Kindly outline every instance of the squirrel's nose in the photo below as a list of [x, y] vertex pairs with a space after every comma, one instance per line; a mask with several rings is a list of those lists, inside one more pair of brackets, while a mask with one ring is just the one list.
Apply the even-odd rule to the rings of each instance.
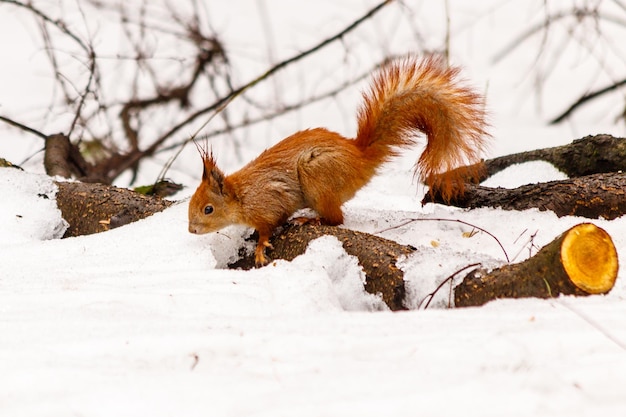
[[197, 234], [198, 232], [196, 226], [194, 226], [191, 222], [188, 227], [188, 231], [193, 234]]

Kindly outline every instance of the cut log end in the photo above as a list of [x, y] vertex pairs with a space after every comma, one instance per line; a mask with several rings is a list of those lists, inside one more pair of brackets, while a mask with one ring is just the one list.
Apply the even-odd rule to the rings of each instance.
[[478, 306], [499, 298], [523, 298], [527, 297], [550, 298], [566, 295], [583, 296], [608, 293], [613, 287], [618, 273], [618, 256], [612, 240], [606, 231], [590, 223], [582, 223], [571, 228], [546, 245], [534, 256], [520, 263], [505, 265], [492, 271], [482, 270], [474, 271], [454, 288], [456, 307]]
[[611, 238], [606, 231], [590, 223], [584, 223], [576, 226], [566, 232], [561, 245], [561, 262], [572, 283], [582, 290], [590, 294], [601, 294], [609, 292], [613, 288], [618, 272], [618, 258], [616, 250]]

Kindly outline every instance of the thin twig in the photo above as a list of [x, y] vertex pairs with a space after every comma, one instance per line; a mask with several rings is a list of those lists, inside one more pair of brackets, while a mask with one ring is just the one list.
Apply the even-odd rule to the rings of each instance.
[[460, 269], [456, 271], [445, 279], [436, 287], [434, 291], [428, 294], [420, 303], [420, 306], [427, 298], [428, 300], [424, 308], [424, 310], [428, 308], [436, 293], [448, 282], [453, 280], [455, 276], [467, 269], [480, 266], [482, 263], [474, 263], [465, 266]]
[[19, 1], [13, 0], [0, 0], [0, 2], [5, 3], [12, 4], [19, 7], [24, 8], [32, 12], [46, 22], [54, 26], [62, 32], [71, 38], [77, 43], [78, 43], [85, 52], [89, 53], [90, 49], [78, 36], [68, 29], [64, 22], [58, 19], [53, 19], [38, 9], [31, 3], [23, 3]]
[[[86, 117], [83, 113], [92, 93], [99, 97], [98, 91], [94, 90], [94, 83], [98, 82], [97, 56], [94, 48], [61, 19], [57, 19], [41, 10], [26, 0], [0, 0], [1, 2], [25, 9], [34, 14], [41, 25], [46, 50], [53, 68], [55, 78], [66, 103], [74, 102], [76, 106], [68, 132], [74, 132], [79, 123]], [[192, 137], [196, 137], [217, 114], [221, 114], [228, 104], [248, 90], [288, 66], [304, 58], [341, 39], [394, 0], [384, 0], [334, 35], [299, 53], [274, 65], [250, 81], [237, 88], [233, 87], [227, 75], [226, 84], [230, 91], [205, 108], [198, 109], [176, 125], [172, 126], [144, 149], [139, 149], [137, 139], [134, 147], [131, 139], [131, 151], [124, 154], [113, 152], [113, 156], [97, 165], [106, 172], [106, 179], [114, 179], [121, 173], [134, 166], [143, 158], [153, 154], [162, 147], [164, 143], [180, 130], [204, 115], [213, 112]], [[55, 44], [50, 33], [50, 26], [69, 37], [85, 51], [87, 60], [83, 62], [89, 71], [89, 77], [85, 86], [81, 88], [78, 97], [70, 87], [61, 70], [57, 58]], [[190, 91], [203, 72], [205, 64], [212, 59], [207, 57], [221, 51], [201, 49], [206, 55], [198, 55], [191, 82], [178, 88], [157, 89], [157, 98], [153, 97], [145, 100], [135, 100], [122, 104], [122, 126], [129, 127], [128, 119], [124, 124], [124, 117], [130, 116], [128, 111], [177, 100], [185, 107]], [[185, 39], [203, 41], [202, 45], [212, 40], [203, 36], [197, 28], [201, 27], [198, 17], [190, 22], [174, 14], [174, 20], [180, 24], [184, 21]], [[44, 138], [48, 136], [3, 116], [0, 120]], [[142, 32], [149, 26], [145, 19], [145, 10], [141, 10], [138, 23]], [[139, 64], [145, 55], [140, 45], [134, 45], [137, 52], [136, 60]], [[116, 6], [121, 12], [123, 22], [132, 23], [125, 12], [123, 6]], [[97, 111], [106, 111], [111, 107], [100, 102]], [[98, 2], [89, 2], [96, 7], [104, 7]], [[132, 37], [127, 33], [132, 45]], [[216, 89], [216, 97], [220, 96]]]
[[[284, 115], [290, 112], [298, 110], [306, 106], [337, 95], [349, 87], [369, 77], [376, 68], [380, 67], [381, 63], [375, 65], [372, 69], [368, 70], [357, 76], [345, 82], [333, 89], [323, 93], [308, 98], [299, 102], [285, 105], [272, 112], [261, 115], [255, 118], [249, 118], [240, 123], [226, 127], [222, 129], [218, 129], [195, 138], [198, 140], [207, 140], [213, 137], [238, 129], [251, 126], [259, 123], [271, 120]], [[173, 150], [177, 147], [184, 145], [191, 140], [188, 138], [159, 149], [158, 152], [165, 152]]]
[[92, 48], [89, 57], [90, 61], [89, 70], [89, 77], [83, 93], [80, 96], [80, 100], [76, 110], [74, 118], [71, 124], [67, 134], [70, 138], [76, 125], [81, 116], [82, 110], [85, 103], [86, 99], [90, 92], [92, 83], [95, 77], [96, 69], [96, 56], [95, 52]]
[[[89, 72], [89, 77], [84, 89], [84, 92], [80, 94], [80, 100], [76, 109], [74, 118], [66, 135], [69, 139], [70, 138], [78, 121], [81, 117], [82, 110], [87, 97], [91, 90], [92, 83], [95, 77], [97, 65], [97, 60], [96, 53], [93, 47], [93, 44], [90, 39], [88, 46]], [[77, 6], [86, 27], [87, 18], [82, 7], [77, 0]], [[88, 27], [87, 29], [87, 33], [89, 33]]]
[[209, 112], [214, 111], [214, 114], [205, 121], [187, 141], [193, 140], [206, 126], [219, 113], [231, 102], [246, 91], [261, 82], [267, 79], [275, 73], [291, 64], [300, 60], [309, 55], [342, 38], [394, 0], [385, 0], [377, 5], [338, 33], [326, 39], [312, 47], [302, 52], [275, 65], [260, 75], [243, 85], [235, 89], [209, 106], [196, 111], [164, 133], [148, 147], [143, 151], [134, 153], [122, 164], [116, 168], [115, 173], [119, 174], [145, 156], [154, 154], [164, 142], [185, 126]]
[[[218, 113], [237, 97], [247, 90], [253, 87], [260, 82], [267, 79], [276, 72], [301, 59], [316, 52], [331, 43], [342, 38], [385, 6], [394, 0], [385, 0], [373, 8], [360, 18], [338, 33], [331, 37], [326, 39], [314, 46], [292, 57], [282, 61], [247, 83], [232, 92], [227, 96], [219, 100], [211, 106], [207, 108], [205, 112], [215, 109]], [[194, 138], [208, 123], [213, 118], [211, 117], [207, 122], [203, 123], [197, 131], [192, 137]]]
[[485, 229], [465, 221], [457, 219], [435, 218], [412, 218], [414, 219], [409, 219], [399, 224], [374, 232], [375, 234], [379, 234], [387, 231], [396, 229], [404, 226], [409, 224], [413, 222], [424, 221], [436, 221], [455, 222], [463, 224], [472, 227], [481, 231], [493, 238], [501, 248], [508, 264], [510, 262], [509, 257], [506, 251], [501, 243], [497, 237]]
[[9, 118], [4, 116], [0, 116], [0, 120], [8, 124], [18, 128], [26, 132], [30, 133], [39, 137], [45, 140], [46, 140], [48, 136], [41, 132]]
[[[297, 61], [321, 49], [327, 45], [343, 37], [388, 4], [395, 0], [386, 0], [380, 3], [340, 32], [326, 39], [314, 46], [298, 54], [279, 63], [240, 87], [234, 90], [229, 94], [221, 98], [209, 106], [195, 112], [166, 132], [145, 151], [147, 154], [151, 154], [166, 140], [185, 126], [204, 114], [214, 110], [218, 112], [233, 100], [244, 92], [272, 75], [276, 72]], [[209, 123], [205, 122], [200, 126], [195, 135], [197, 135]]]
[[590, 317], [563, 300], [564, 299], [556, 299], [555, 302], [560, 305], [564, 307], [586, 322], [596, 330], [598, 331], [617, 346], [626, 352], [626, 343], [618, 338]]
[[624, 79], [607, 86], [600, 89], [583, 95], [572, 104], [571, 103], [570, 107], [549, 122], [552, 125], [557, 124], [561, 122], [567, 118], [577, 109], [584, 104], [600, 96], [626, 85], [626, 79]]

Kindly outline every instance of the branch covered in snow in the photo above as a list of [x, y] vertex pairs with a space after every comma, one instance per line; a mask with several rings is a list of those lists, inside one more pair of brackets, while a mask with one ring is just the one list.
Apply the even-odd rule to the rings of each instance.
[[[449, 203], [464, 208], [499, 207], [506, 210], [522, 210], [533, 208], [552, 211], [558, 216], [575, 215], [593, 219], [598, 218], [614, 219], [626, 213], [626, 201], [623, 196], [626, 185], [626, 176], [623, 172], [626, 168], [626, 139], [613, 137], [609, 135], [596, 135], [577, 140], [568, 145], [520, 153], [493, 159], [485, 162], [485, 175], [482, 180], [514, 164], [539, 160], [548, 161], [572, 178], [535, 184], [527, 184], [514, 189], [494, 188], [470, 184], [465, 184], [465, 195]], [[433, 202], [447, 204], [437, 193], [429, 192], [421, 203]]]

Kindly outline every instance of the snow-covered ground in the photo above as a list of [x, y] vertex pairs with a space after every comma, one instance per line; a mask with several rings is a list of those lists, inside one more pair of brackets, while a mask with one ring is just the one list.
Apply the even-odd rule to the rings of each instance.
[[[590, 220], [537, 211], [509, 212], [496, 209], [462, 210], [438, 205], [419, 206], [424, 187], [414, 182], [411, 170], [416, 154], [410, 152], [387, 166], [383, 173], [345, 205], [345, 227], [373, 233], [419, 248], [405, 263], [409, 312], [387, 312], [379, 299], [362, 291], [363, 275], [355, 259], [345, 253], [338, 242], [329, 237], [313, 242], [306, 253], [291, 262], [278, 261], [255, 271], [224, 270], [250, 231], [236, 226], [217, 234], [198, 236], [187, 233], [187, 200], [200, 174], [196, 155], [178, 164], [178, 174], [189, 181], [178, 205], [139, 222], [97, 235], [60, 240], [65, 225], [54, 203], [55, 184], [31, 161], [27, 172], [0, 167], [0, 416], [480, 416], [626, 416], [626, 274], [621, 270], [615, 287], [609, 295], [582, 298], [564, 297], [553, 300], [498, 300], [480, 308], [448, 309], [449, 286], [438, 293], [428, 309], [421, 309], [423, 299], [444, 279], [463, 266], [476, 262], [491, 266], [506, 262], [501, 246], [491, 237], [450, 219], [481, 226], [497, 237], [509, 257], [519, 262], [574, 224]], [[608, 114], [602, 107], [567, 125], [549, 128], [514, 86], [520, 82], [519, 61], [485, 71], [488, 54], [479, 46], [489, 39], [495, 52], [515, 36], [504, 29], [520, 15], [506, 9], [511, 2], [483, 1], [482, 19], [494, 19], [479, 31], [466, 24], [479, 13], [463, 2], [452, 2], [461, 38], [453, 43], [470, 79], [487, 82], [494, 137], [493, 155], [565, 143], [587, 134], [606, 133], [623, 134], [621, 126], [607, 123]], [[562, 174], [543, 162], [513, 167], [488, 181], [489, 185], [513, 187], [523, 183], [562, 178]], [[626, 259], [626, 219], [607, 220], [591, 220], [611, 234], [621, 260]], [[16, 147], [7, 130], [0, 140], [0, 155], [21, 163], [40, 142]], [[368, 6], [354, 0], [354, 7], [334, 6], [329, 33], [335, 33]], [[553, 87], [557, 93], [545, 98], [548, 107], [576, 95], [571, 89]], [[328, 112], [317, 107], [318, 112], [293, 122], [323, 125]], [[235, 1], [222, 12], [239, 18]], [[349, 130], [351, 125], [331, 119], [332, 128]], [[279, 16], [297, 15], [289, 1]], [[294, 23], [277, 25], [277, 31], [294, 31]], [[485, 15], [489, 2], [502, 6]], [[443, 21], [432, 18], [424, 23], [436, 27]], [[321, 35], [310, 32], [305, 44]], [[3, 100], [0, 114], [13, 102]], [[257, 150], [251, 149], [245, 155], [249, 160]], [[411, 218], [421, 219], [397, 228]], [[314, 24], [298, 25], [310, 31]], [[237, 161], [223, 168], [233, 170]]]

